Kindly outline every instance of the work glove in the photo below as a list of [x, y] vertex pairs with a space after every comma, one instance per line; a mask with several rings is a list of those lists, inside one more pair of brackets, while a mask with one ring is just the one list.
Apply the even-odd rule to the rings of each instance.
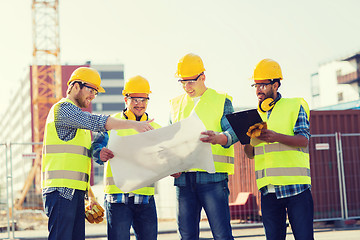
[[267, 123], [265, 122], [260, 122], [262, 123], [257, 123], [249, 127], [249, 128], [246, 134], [251, 138], [250, 143], [253, 146], [255, 146], [262, 142], [264, 141], [262, 141], [257, 138], [258, 137], [261, 135], [261, 130], [263, 129], [267, 129]]
[[86, 204], [85, 211], [85, 216], [87, 220], [91, 223], [99, 223], [103, 221], [104, 213], [104, 209], [99, 205], [101, 204], [95, 203], [92, 208], [91, 210], [89, 202], [86, 201], [85, 204]]
[[267, 129], [267, 123], [265, 122], [260, 122], [262, 123], [257, 123], [249, 127], [249, 128], [246, 134], [251, 138], [255, 138], [260, 136], [261, 134], [261, 129]]

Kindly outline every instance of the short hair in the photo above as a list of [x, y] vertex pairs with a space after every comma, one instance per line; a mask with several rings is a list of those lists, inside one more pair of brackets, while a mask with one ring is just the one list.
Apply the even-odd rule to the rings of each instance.
[[272, 82], [273, 85], [276, 81], [279, 85], [280, 88], [281, 85], [280, 78], [276, 78], [278, 79], [273, 79], [269, 80]]

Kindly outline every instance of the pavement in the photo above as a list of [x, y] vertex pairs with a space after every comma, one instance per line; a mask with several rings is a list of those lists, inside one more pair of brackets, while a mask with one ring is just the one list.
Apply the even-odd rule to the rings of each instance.
[[[340, 225], [340, 227], [336, 227], [335, 225], [331, 225], [327, 226], [323, 224], [321, 225], [317, 224], [315, 227], [315, 239], [320, 240], [337, 240], [342, 239], [351, 240], [360, 239], [360, 225], [355, 224], [351, 225]], [[244, 224], [236, 222], [232, 222], [232, 226], [234, 239], [238, 239], [265, 240], [265, 235], [261, 223]], [[0, 239], [12, 239], [43, 240], [47, 239], [47, 229], [37, 230], [15, 231], [13, 239], [13, 232], [7, 233], [0, 233]], [[158, 238], [159, 240], [172, 239], [178, 239], [176, 220], [162, 221], [159, 221], [159, 231]], [[93, 240], [106, 240], [106, 223], [94, 224], [86, 223], [86, 239]], [[201, 230], [200, 235], [200, 239], [213, 239], [209, 226], [207, 221], [201, 221], [200, 226]], [[287, 238], [289, 240], [294, 240], [289, 226]], [[136, 239], [132, 233], [131, 240]]]

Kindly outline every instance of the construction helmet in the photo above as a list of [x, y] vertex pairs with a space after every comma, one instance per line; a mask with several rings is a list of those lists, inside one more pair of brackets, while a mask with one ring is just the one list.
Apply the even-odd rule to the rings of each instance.
[[128, 79], [125, 83], [124, 89], [121, 93], [125, 96], [129, 94], [136, 93], [144, 93], [149, 94], [151, 93], [150, 88], [150, 86], [148, 80], [143, 77], [139, 75], [133, 77]]
[[281, 69], [279, 64], [275, 61], [271, 59], [263, 59], [255, 66], [252, 78], [250, 79], [255, 80], [266, 80], [270, 79], [270, 80], [274, 79], [278, 79], [282, 80], [283, 79]]
[[197, 75], [205, 71], [204, 65], [202, 60], [198, 55], [191, 53], [189, 53], [180, 59], [178, 64], [177, 71], [175, 75], [175, 77], [182, 77], [180, 78], [191, 77]]
[[94, 69], [89, 67], [80, 67], [76, 69], [75, 69], [70, 77], [70, 78], [67, 84], [69, 86], [70, 83], [74, 81], [79, 81], [91, 84], [97, 88], [98, 92], [105, 92], [104, 88], [100, 86], [101, 82], [101, 78], [97, 70]]

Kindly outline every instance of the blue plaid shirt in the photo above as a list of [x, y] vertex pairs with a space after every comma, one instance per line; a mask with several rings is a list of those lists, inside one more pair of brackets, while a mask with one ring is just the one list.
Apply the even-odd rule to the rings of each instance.
[[[134, 197], [134, 204], [148, 204], [149, 202], [149, 198], [152, 196], [146, 195], [135, 194], [129, 193], [119, 193], [117, 194], [105, 194], [105, 200], [110, 203], [121, 203], [128, 204], [129, 200], [129, 197]], [[105, 165], [103, 164], [105, 163], [100, 160], [100, 152], [103, 147], [107, 147], [109, 139], [109, 137], [108, 132], [100, 132], [95, 135], [94, 138], [91, 149], [93, 160], [100, 165]]]
[[[110, 115], [98, 115], [83, 111], [78, 107], [68, 102], [63, 102], [56, 108], [55, 113], [55, 125], [58, 136], [61, 140], [66, 141], [72, 140], [75, 136], [78, 129], [86, 129], [97, 132], [106, 131], [105, 126], [107, 120]], [[70, 188], [62, 187], [50, 187], [42, 190], [42, 194], [44, 195], [55, 191], [59, 191], [60, 195], [65, 199], [72, 200], [75, 190]]]
[[[234, 109], [232, 103], [229, 99], [226, 99], [224, 105], [224, 110], [223, 115], [221, 119], [221, 126], [223, 131], [222, 133], [226, 135], [228, 139], [228, 141], [224, 148], [229, 148], [230, 146], [238, 141], [238, 139], [235, 133], [231, 127], [226, 117], [225, 118], [226, 114], [230, 114], [234, 112]], [[214, 173], [200, 172], [196, 172], [196, 183], [199, 184], [205, 184], [222, 181], [229, 178], [227, 173]], [[186, 174], [182, 173], [179, 178], [175, 178], [174, 183], [175, 186], [186, 186]]]
[[[295, 185], [276, 185], [274, 186], [275, 192], [277, 199], [294, 196], [299, 194], [304, 191], [312, 187], [308, 184], [297, 184]], [[310, 139], [311, 135], [310, 134], [310, 124], [308, 120], [307, 115], [303, 107], [301, 106], [299, 111], [299, 115], [293, 130], [295, 135], [302, 135], [306, 137], [308, 139]], [[267, 186], [264, 187], [260, 189], [260, 190], [263, 195], [269, 194], [269, 190]], [[272, 111], [273, 110], [271, 110], [267, 112], [267, 118], [269, 118]], [[277, 101], [281, 99], [281, 95], [279, 92], [276, 101]]]

